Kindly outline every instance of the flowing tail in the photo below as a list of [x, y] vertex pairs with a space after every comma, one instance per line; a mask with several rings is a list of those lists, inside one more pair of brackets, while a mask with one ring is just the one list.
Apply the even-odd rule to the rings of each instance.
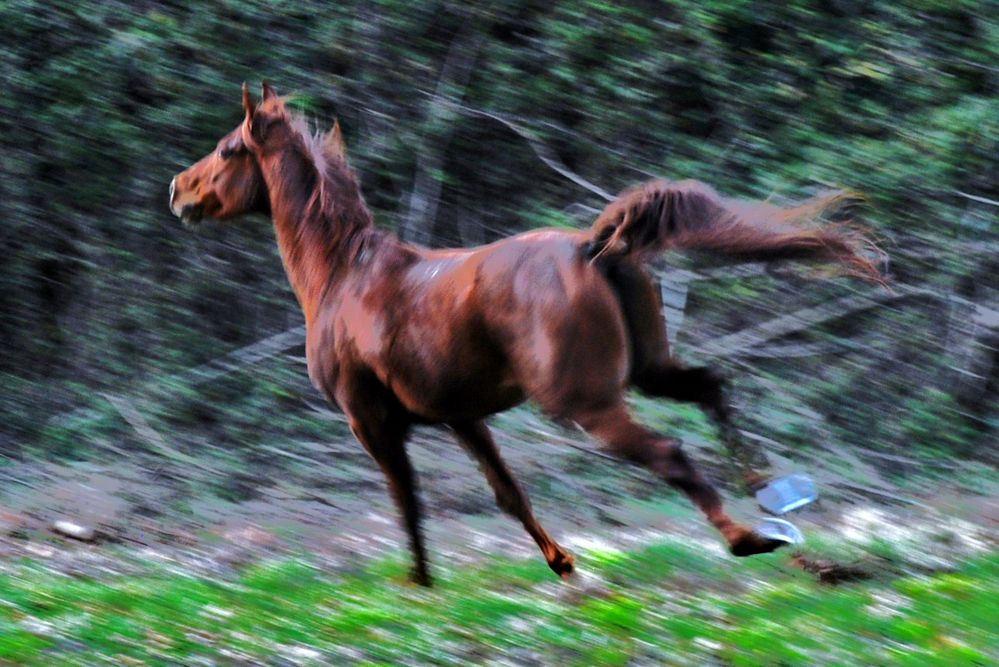
[[819, 226], [813, 223], [824, 213], [857, 197], [844, 192], [836, 192], [811, 199], [796, 207], [784, 208], [761, 202], [742, 202], [721, 198], [709, 185], [693, 180], [674, 182], [659, 180], [649, 182], [628, 190], [604, 209], [590, 230], [589, 251], [590, 258], [632, 255], [643, 257], [673, 249], [705, 251], [744, 261], [761, 261], [783, 259], [815, 260], [834, 264], [845, 274], [880, 283], [884, 282], [878, 267], [866, 254], [882, 254], [861, 231], [843, 224], [830, 224]]

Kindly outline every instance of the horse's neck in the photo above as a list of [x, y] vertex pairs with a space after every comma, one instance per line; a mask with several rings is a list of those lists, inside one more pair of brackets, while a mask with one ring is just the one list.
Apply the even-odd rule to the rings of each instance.
[[[310, 324], [316, 316], [322, 297], [336, 280], [342, 280], [353, 257], [353, 247], [371, 227], [363, 217], [367, 214], [357, 192], [345, 192], [346, 188], [338, 188], [336, 193], [346, 198], [352, 195], [359, 201], [336, 201], [332, 207], [324, 207], [318, 202], [320, 178], [311, 162], [294, 151], [288, 151], [262, 165], [270, 199], [277, 238], [287, 275], [305, 315], [306, 323]], [[334, 187], [328, 181], [325, 187]]]

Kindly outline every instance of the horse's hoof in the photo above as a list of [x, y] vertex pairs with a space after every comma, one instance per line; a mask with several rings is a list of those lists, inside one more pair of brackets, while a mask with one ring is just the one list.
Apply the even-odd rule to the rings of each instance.
[[549, 562], [549, 567], [564, 580], [568, 580], [574, 572], [574, 558], [571, 554], [565, 553], [559, 553], [553, 561]]
[[730, 546], [730, 553], [737, 557], [744, 557], [772, 552], [779, 548], [787, 545], [788, 543], [781, 540], [777, 540], [769, 538], [765, 538], [754, 534], [751, 534]]
[[430, 588], [433, 584], [432, 579], [429, 574], [425, 571], [418, 570], [414, 568], [410, 571], [409, 578], [412, 583], [420, 586]]

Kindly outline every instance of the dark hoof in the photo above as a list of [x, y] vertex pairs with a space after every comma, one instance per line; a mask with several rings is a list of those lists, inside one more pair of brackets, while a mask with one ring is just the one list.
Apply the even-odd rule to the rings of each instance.
[[412, 583], [425, 587], [432, 587], [433, 584], [430, 575], [424, 570], [412, 569], [410, 572], [409, 578]]
[[743, 557], [772, 552], [781, 547], [786, 546], [789, 542], [764, 537], [752, 532], [747, 532], [742, 538], [734, 542], [730, 546], [730, 553], [737, 557]]
[[561, 551], [553, 560], [549, 562], [549, 567], [558, 575], [564, 579], [568, 579], [572, 574], [574, 570], [574, 557], [570, 554]]

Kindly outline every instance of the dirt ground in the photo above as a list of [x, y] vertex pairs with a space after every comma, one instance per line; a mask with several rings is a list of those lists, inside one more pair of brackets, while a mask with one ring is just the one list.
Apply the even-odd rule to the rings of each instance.
[[[39, 461], [8, 464], [0, 468], [0, 561], [28, 556], [47, 560], [52, 569], [69, 573], [124, 572], [147, 561], [175, 562], [198, 571], [221, 573], [261, 558], [288, 553], [308, 553], [328, 568], [352, 570], [375, 556], [406, 547], [379, 470], [358, 445], [348, 437], [275, 454], [275, 461], [232, 468], [239, 473], [176, 464], [147, 454], [127, 455], [98, 463], [61, 464]], [[723, 543], [679, 495], [643, 472], [601, 457], [583, 436], [533, 423], [517, 434], [497, 433], [505, 458], [530, 494], [538, 518], [559, 541], [574, 552], [595, 547], [623, 549], [665, 538], [689, 540], [720, 552]], [[809, 536], [818, 534], [858, 541], [884, 540], [894, 544], [911, 544], [924, 553], [927, 567], [943, 567], [955, 557], [996, 547], [999, 542], [999, 493], [969, 494], [967, 490], [938, 485], [915, 493], [898, 489], [894, 498], [881, 487], [843, 486], [824, 471], [778, 457], [778, 471], [802, 470], [819, 481], [820, 501], [789, 516]], [[410, 449], [419, 477], [431, 563], [476, 561], [495, 555], [542, 558], [518, 522], [499, 513], [482, 475], [443, 431], [418, 430]], [[737, 517], [752, 523], [766, 516], [752, 499], [727, 488], [730, 511]], [[711, 476], [723, 482], [734, 475], [711, 450], [692, 448]], [[93, 539], [72, 539], [54, 527], [63, 520], [95, 532]]]

